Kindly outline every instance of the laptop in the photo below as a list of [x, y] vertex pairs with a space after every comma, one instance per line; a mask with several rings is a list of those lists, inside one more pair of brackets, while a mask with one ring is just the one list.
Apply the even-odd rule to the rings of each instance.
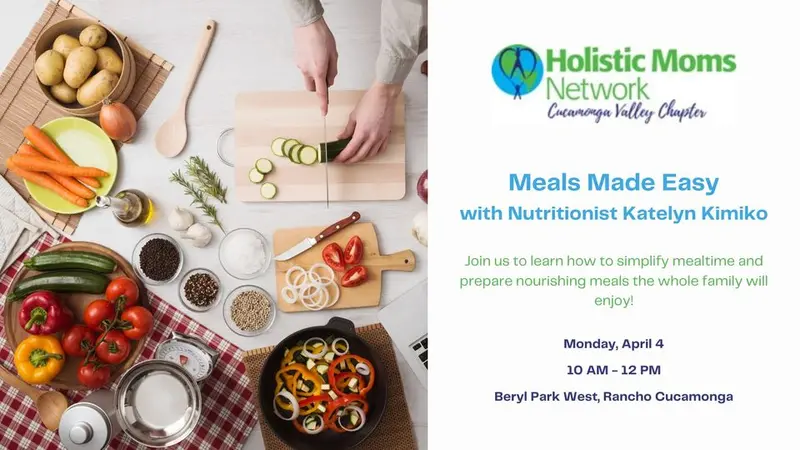
[[378, 311], [379, 319], [397, 347], [423, 385], [427, 389], [428, 360], [427, 293], [427, 279]]

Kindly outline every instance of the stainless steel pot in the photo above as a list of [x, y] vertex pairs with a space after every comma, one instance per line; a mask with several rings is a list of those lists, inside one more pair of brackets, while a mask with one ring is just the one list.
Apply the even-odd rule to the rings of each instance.
[[192, 376], [178, 364], [170, 361], [158, 360], [148, 360], [136, 364], [123, 375], [116, 391], [115, 406], [121, 428], [135, 441], [145, 446], [160, 448], [171, 446], [181, 442], [193, 432], [199, 422], [202, 406], [201, 390]]
[[110, 441], [121, 432], [121, 427], [117, 418], [117, 411], [115, 407], [115, 396], [112, 391], [104, 390], [97, 390], [90, 394], [81, 401], [70, 406], [62, 416], [59, 426], [59, 435], [63, 446], [68, 450], [101, 450], [106, 449]]

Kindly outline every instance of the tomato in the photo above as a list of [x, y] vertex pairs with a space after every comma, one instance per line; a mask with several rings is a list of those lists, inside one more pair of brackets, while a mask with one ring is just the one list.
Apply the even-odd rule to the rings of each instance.
[[360, 263], [362, 259], [363, 255], [363, 243], [359, 235], [351, 237], [346, 246], [344, 252], [345, 262], [350, 265], [355, 265]]
[[323, 250], [322, 255], [324, 260], [327, 265], [331, 267], [334, 271], [341, 272], [345, 272], [345, 264], [343, 251], [340, 245], [336, 243], [331, 243], [326, 246]]
[[123, 332], [128, 339], [135, 340], [139, 340], [145, 337], [150, 332], [153, 327], [153, 316], [151, 312], [145, 308], [140, 306], [134, 306], [123, 311], [121, 318], [124, 322], [122, 326]]
[[367, 269], [362, 266], [355, 266], [349, 270], [342, 276], [341, 283], [342, 287], [355, 287], [360, 285], [367, 281], [368, 277]]
[[94, 331], [100, 332], [104, 331], [104, 321], [108, 321], [108, 325], [115, 320], [116, 313], [114, 304], [102, 299], [100, 300], [96, 300], [89, 304], [84, 311], [83, 323]]
[[85, 357], [94, 344], [97, 338], [97, 334], [88, 327], [84, 325], [74, 325], [65, 332], [61, 340], [61, 343], [64, 351], [67, 355], [77, 357]]
[[102, 340], [98, 339], [96, 346], [96, 352], [97, 356], [102, 362], [113, 365], [122, 363], [126, 360], [130, 353], [130, 342], [123, 332], [116, 330], [110, 330]]
[[111, 370], [109, 366], [103, 365], [94, 360], [81, 364], [78, 370], [78, 379], [81, 384], [91, 389], [96, 389], [104, 386], [109, 382], [111, 374]]
[[139, 288], [137, 282], [125, 277], [120, 277], [111, 281], [106, 290], [106, 299], [111, 302], [116, 304], [118, 300], [122, 302], [124, 297], [124, 306], [121, 308], [127, 308], [138, 304], [139, 300]]

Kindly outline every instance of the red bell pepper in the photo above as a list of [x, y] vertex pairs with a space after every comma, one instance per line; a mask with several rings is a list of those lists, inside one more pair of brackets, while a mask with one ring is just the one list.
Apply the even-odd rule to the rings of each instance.
[[68, 329], [74, 323], [74, 317], [72, 312], [62, 304], [54, 293], [47, 291], [37, 291], [26, 297], [21, 306], [18, 316], [20, 325], [29, 333], [35, 335], [51, 335]]

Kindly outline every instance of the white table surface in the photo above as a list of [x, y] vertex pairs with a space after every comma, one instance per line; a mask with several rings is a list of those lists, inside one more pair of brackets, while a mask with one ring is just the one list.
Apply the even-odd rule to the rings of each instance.
[[[202, 155], [230, 186], [232, 182], [232, 170], [217, 160], [215, 146], [218, 133], [233, 125], [235, 94], [245, 90], [300, 90], [304, 86], [293, 62], [291, 30], [280, 0], [239, 0], [230, 3], [213, 0], [77, 0], [73, 3], [173, 63], [176, 67], [142, 120], [136, 142], [123, 146], [121, 173], [115, 188], [138, 188], [151, 195], [160, 208], [157, 220], [146, 228], [130, 229], [118, 225], [109, 213], [94, 210], [83, 217], [74, 239], [98, 242], [129, 258], [137, 239], [150, 232], [164, 232], [177, 236], [167, 225], [166, 213], [176, 206], [189, 206], [180, 188], [167, 182], [170, 171], [178, 168], [189, 155]], [[241, 205], [229, 192], [229, 204], [220, 207], [220, 218], [227, 230], [245, 226], [255, 228], [270, 239], [275, 228], [326, 225], [358, 209], [365, 220], [375, 222], [383, 254], [409, 248], [417, 254], [416, 272], [384, 274], [382, 302], [384, 306], [427, 277], [427, 252], [410, 234], [412, 216], [426, 207], [415, 195], [415, 180], [427, 166], [427, 85], [417, 66], [406, 83], [407, 168], [408, 192], [404, 200], [393, 202], [334, 203], [327, 211], [324, 203]], [[333, 89], [364, 89], [370, 85], [379, 44], [380, 2], [373, 0], [341, 0], [326, 2], [326, 17], [337, 40], [340, 55], [339, 74]], [[307, 313], [279, 314], [271, 331], [257, 338], [243, 338], [231, 332], [224, 323], [220, 307], [204, 314], [184, 309], [177, 298], [177, 282], [164, 287], [152, 287], [154, 292], [199, 322], [246, 350], [275, 344], [296, 329], [325, 323], [333, 314], [352, 319], [357, 326], [378, 322], [377, 308]], [[209, 18], [218, 21], [217, 34], [188, 107], [189, 142], [182, 156], [170, 160], [160, 157], [153, 146], [156, 130], [177, 106], [204, 22]], [[0, 30], [0, 64], [11, 59], [46, 5], [43, 0], [27, 0], [6, 4]], [[398, 353], [405, 391], [420, 448], [427, 448], [427, 393]], [[202, 266], [213, 270], [222, 278], [223, 288], [229, 290], [242, 283], [226, 275], [218, 263], [216, 244], [222, 236], [215, 230], [215, 242], [205, 250], [184, 246], [186, 269]], [[265, 276], [253, 281], [275, 295], [274, 264]], [[257, 425], [243, 447], [247, 450], [264, 448]]]

